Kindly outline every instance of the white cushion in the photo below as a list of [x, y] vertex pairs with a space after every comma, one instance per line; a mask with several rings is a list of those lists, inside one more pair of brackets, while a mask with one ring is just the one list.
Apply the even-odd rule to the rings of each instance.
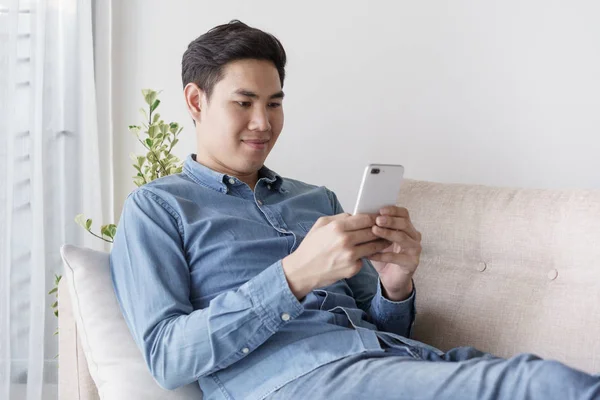
[[115, 296], [110, 275], [109, 254], [65, 244], [61, 250], [65, 268], [64, 278], [67, 282], [73, 305], [73, 312], [91, 376], [96, 384], [101, 399], [106, 400], [158, 399], [165, 400], [175, 400], [202, 399], [202, 394], [196, 382], [172, 391], [162, 389], [153, 378], [144, 362], [142, 354], [136, 345], [126, 324]]

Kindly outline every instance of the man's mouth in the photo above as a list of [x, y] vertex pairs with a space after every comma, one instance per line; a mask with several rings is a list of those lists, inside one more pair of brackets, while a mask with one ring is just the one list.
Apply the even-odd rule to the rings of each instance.
[[268, 139], [250, 139], [246, 140], [242, 140], [245, 144], [254, 149], [260, 150], [266, 148], [269, 141]]

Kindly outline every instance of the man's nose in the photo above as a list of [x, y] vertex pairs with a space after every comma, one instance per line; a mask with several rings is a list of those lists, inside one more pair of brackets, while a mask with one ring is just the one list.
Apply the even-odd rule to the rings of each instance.
[[256, 107], [252, 115], [249, 128], [250, 130], [263, 131], [268, 131], [271, 129], [271, 125], [270, 125], [268, 113], [266, 109], [262, 107]]

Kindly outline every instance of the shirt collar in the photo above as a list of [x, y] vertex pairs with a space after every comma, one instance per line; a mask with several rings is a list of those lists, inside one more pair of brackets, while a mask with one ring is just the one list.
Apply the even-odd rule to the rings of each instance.
[[[184, 172], [193, 179], [196, 183], [224, 193], [228, 191], [228, 183], [230, 178], [236, 178], [226, 174], [215, 171], [196, 161], [196, 154], [189, 154], [184, 163]], [[258, 174], [259, 179], [264, 179], [272, 188], [281, 192], [282, 190], [281, 186], [283, 182], [283, 178], [279, 175], [265, 166], [264, 165], [259, 169]]]

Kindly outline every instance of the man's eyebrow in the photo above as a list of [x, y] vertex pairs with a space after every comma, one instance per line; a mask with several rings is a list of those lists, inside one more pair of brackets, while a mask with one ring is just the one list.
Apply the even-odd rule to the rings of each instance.
[[[243, 89], [239, 89], [234, 92], [234, 94], [242, 95], [243, 96], [253, 98], [258, 98], [261, 96], [259, 96], [255, 93], [249, 90]], [[271, 99], [275, 99], [277, 98], [279, 99], [283, 99], [285, 95], [283, 91], [280, 91], [268, 97]]]

